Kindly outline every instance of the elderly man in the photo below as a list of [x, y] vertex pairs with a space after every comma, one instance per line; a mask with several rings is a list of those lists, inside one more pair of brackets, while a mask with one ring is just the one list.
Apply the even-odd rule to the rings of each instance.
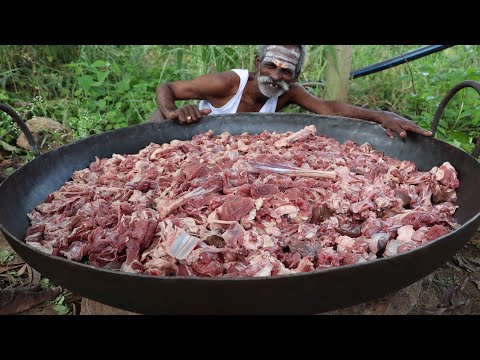
[[[306, 45], [261, 45], [255, 60], [255, 73], [242, 69], [204, 75], [193, 79], [165, 83], [158, 86], [156, 94], [158, 109], [152, 116], [150, 121], [156, 121], [164, 119], [178, 120], [181, 124], [190, 124], [198, 121], [204, 116], [210, 114], [223, 114], [241, 112], [273, 112], [280, 111], [291, 104], [298, 105], [311, 112], [318, 114], [351, 117], [379, 123], [385, 128], [388, 135], [393, 138], [395, 132], [402, 138], [406, 138], [408, 130], [426, 136], [431, 136], [431, 132], [423, 129], [405, 118], [391, 112], [371, 110], [346, 104], [338, 101], [325, 101], [308, 93], [301, 85], [296, 83], [306, 56]], [[191, 100], [193, 99], [201, 100], [198, 107], [191, 104], [178, 109], [175, 105], [175, 100]]]

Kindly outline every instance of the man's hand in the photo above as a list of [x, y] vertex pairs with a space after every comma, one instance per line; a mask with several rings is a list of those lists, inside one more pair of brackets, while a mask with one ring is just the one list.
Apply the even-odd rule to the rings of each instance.
[[169, 119], [178, 120], [180, 124], [190, 124], [199, 121], [202, 117], [211, 113], [211, 109], [204, 109], [200, 110], [197, 106], [193, 105], [187, 105], [185, 106], [170, 112], [165, 115]]
[[21, 313], [46, 301], [55, 299], [61, 292], [61, 288], [57, 287], [48, 289], [42, 289], [39, 285], [29, 284], [28, 285], [10, 286], [2, 290], [0, 288], [0, 315], [7, 315]]
[[380, 123], [386, 130], [388, 136], [393, 139], [394, 137], [394, 132], [398, 134], [402, 138], [407, 138], [407, 131], [411, 131], [425, 136], [431, 136], [432, 132], [425, 130], [419, 126], [408, 120], [392, 112], [384, 111], [381, 114], [381, 119]]

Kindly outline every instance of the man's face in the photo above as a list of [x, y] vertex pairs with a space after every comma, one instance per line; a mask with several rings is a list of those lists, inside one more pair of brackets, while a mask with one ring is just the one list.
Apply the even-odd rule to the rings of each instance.
[[267, 48], [264, 58], [260, 60], [258, 80], [259, 91], [266, 97], [277, 97], [281, 95], [289, 89], [289, 85], [295, 80], [295, 71], [300, 55], [300, 49], [296, 46], [288, 46], [272, 45]]

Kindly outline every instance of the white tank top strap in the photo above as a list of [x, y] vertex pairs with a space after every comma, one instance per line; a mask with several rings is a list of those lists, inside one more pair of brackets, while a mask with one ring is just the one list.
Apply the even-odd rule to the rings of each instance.
[[212, 110], [211, 114], [221, 114], [236, 113], [242, 97], [243, 91], [248, 81], [249, 71], [244, 69], [232, 69], [240, 78], [240, 82], [239, 87], [236, 93], [226, 104], [219, 108], [214, 107], [209, 101], [205, 100], [201, 100], [199, 104], [199, 109], [210, 109]]
[[272, 97], [271, 99], [270, 97], [262, 107], [259, 112], [262, 113], [272, 113], [276, 112], [278, 97]]

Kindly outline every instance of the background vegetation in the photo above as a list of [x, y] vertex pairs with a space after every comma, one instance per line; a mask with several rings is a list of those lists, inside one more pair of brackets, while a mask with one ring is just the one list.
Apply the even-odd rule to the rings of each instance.
[[[78, 138], [146, 121], [155, 109], [155, 89], [159, 83], [180, 79], [188, 79], [208, 72], [228, 70], [232, 68], [253, 68], [256, 46], [231, 46], [227, 45], [135, 46], [72, 45], [66, 46], [10, 46], [0, 46], [0, 102], [10, 104], [26, 119], [36, 116], [50, 117], [62, 123], [73, 131], [74, 137]], [[354, 105], [393, 111], [406, 117], [426, 128], [430, 128], [431, 120], [440, 101], [453, 86], [464, 80], [480, 81], [480, 46], [458, 45], [435, 54], [374, 74], [352, 80], [349, 102]], [[472, 89], [465, 89], [456, 95], [447, 107], [436, 136], [470, 152], [480, 132], [480, 104], [478, 94]], [[421, 46], [367, 45], [355, 45], [353, 49], [352, 69], [357, 69], [395, 56]], [[312, 45], [299, 82], [321, 82], [324, 78], [326, 46]], [[20, 130], [10, 120], [8, 116], [1, 114], [0, 119], [0, 147], [28, 159], [32, 156], [14, 145]], [[308, 87], [312, 93], [322, 97], [323, 87]], [[288, 112], [303, 111], [297, 108], [289, 108]]]

